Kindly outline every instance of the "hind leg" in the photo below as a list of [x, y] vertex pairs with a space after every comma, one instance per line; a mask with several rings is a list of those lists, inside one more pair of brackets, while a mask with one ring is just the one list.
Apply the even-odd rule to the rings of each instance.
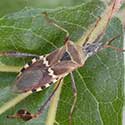
[[25, 121], [31, 120], [32, 119], [37, 118], [41, 115], [42, 115], [46, 108], [48, 108], [49, 105], [51, 100], [52, 100], [53, 97], [59, 87], [62, 82], [63, 79], [60, 79], [57, 83], [57, 84], [54, 90], [53, 91], [44, 103], [35, 114], [32, 114], [28, 111], [24, 109], [20, 109], [16, 114], [7, 116], [7, 118], [19, 118], [24, 120]]
[[72, 87], [74, 99], [72, 105], [71, 110], [70, 108], [69, 119], [69, 125], [72, 125], [72, 117], [74, 110], [77, 100], [77, 90], [76, 85], [72, 71], [70, 74]]

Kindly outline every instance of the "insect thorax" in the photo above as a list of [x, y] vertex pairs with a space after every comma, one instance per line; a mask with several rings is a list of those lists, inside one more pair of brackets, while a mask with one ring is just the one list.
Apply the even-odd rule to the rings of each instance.
[[82, 47], [75, 44], [71, 41], [68, 41], [66, 45], [66, 50], [69, 54], [72, 61], [76, 63], [78, 66], [79, 67], [83, 66], [83, 64], [84, 64], [86, 59], [86, 55], [83, 53], [82, 48]]
[[96, 42], [92, 42], [94, 43], [86, 43], [86, 44], [82, 46], [83, 54], [84, 52], [87, 56], [88, 57], [89, 57], [97, 53], [102, 47], [102, 43]]

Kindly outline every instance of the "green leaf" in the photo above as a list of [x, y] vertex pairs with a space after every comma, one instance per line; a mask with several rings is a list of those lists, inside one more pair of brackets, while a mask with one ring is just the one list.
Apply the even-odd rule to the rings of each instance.
[[[50, 17], [55, 20], [58, 24], [62, 26], [69, 31], [71, 36], [71, 40], [75, 42], [86, 32], [88, 28], [92, 26], [91, 24], [96, 21], [101, 13], [104, 9], [103, 4], [97, 0], [93, 0], [95, 1], [80, 4], [76, 6], [70, 7], [66, 7], [55, 9], [40, 9], [26, 8], [18, 12], [0, 18], [0, 51], [6, 51], [13, 50], [23, 52], [39, 54], [40, 55], [48, 53], [59, 47], [61, 47], [65, 38], [65, 33], [53, 26], [48, 24], [44, 18], [41, 14], [42, 12], [47, 11]], [[123, 54], [110, 49], [105, 49], [96, 55], [88, 59], [86, 63], [83, 68], [78, 69], [74, 74], [77, 86], [78, 96], [77, 102], [75, 110], [73, 114], [73, 124], [76, 125], [122, 125], [123, 91]], [[26, 122], [20, 120], [12, 119], [6, 119], [6, 116], [13, 114], [21, 108], [25, 108], [34, 113], [35, 113], [51, 92], [53, 90], [53, 86], [50, 88], [38, 93], [31, 95], [13, 107], [1, 114], [0, 119], [0, 124], [5, 125], [10, 124], [41, 125], [41, 124], [45, 125], [47, 117], [52, 117], [47, 114], [47, 110], [42, 114], [40, 118], [36, 119]], [[68, 115], [73, 101], [73, 97], [70, 78], [66, 77], [63, 85], [58, 107], [55, 121], [61, 125], [68, 125]], [[0, 72], [0, 107], [1, 107], [7, 104], [14, 99], [20, 95], [12, 93], [10, 89], [14, 82], [17, 73], [12, 73], [9, 68], [9, 72]], [[106, 41], [113, 37], [123, 33], [121, 23], [118, 18], [114, 18], [110, 23], [110, 24], [102, 41]], [[28, 59], [16, 59], [8, 57], [1, 57], [0, 60], [1, 67], [4, 66], [14, 67], [23, 66]], [[111, 43], [120, 48], [122, 48], [123, 37], [121, 37]], [[5, 70], [8, 71], [7, 67]]]

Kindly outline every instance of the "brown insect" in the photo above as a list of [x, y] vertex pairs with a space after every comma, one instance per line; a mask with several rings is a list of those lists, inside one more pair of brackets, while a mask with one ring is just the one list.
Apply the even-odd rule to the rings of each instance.
[[[110, 40], [104, 45], [100, 41], [100, 39], [104, 33], [100, 33], [99, 37], [91, 43], [87, 41], [87, 37], [85, 43], [81, 46], [74, 44], [69, 38], [69, 34], [66, 30], [59, 26], [53, 21], [47, 18], [46, 12], [45, 14], [48, 21], [65, 32], [67, 33], [65, 42], [63, 47], [59, 48], [52, 52], [46, 55], [39, 56], [34, 54], [21, 53], [17, 52], [6, 52], [0, 53], [3, 56], [23, 57], [34, 57], [31, 62], [27, 63], [21, 70], [15, 82], [14, 91], [21, 92], [19, 93], [30, 92], [28, 91], [32, 92], [30, 93], [40, 91], [48, 87], [56, 82], [57, 82], [57, 86], [45, 102], [40, 108], [36, 114], [32, 114], [26, 110], [24, 109], [19, 110], [15, 115], [7, 116], [10, 118], [20, 118], [26, 121], [38, 117], [42, 114], [46, 107], [48, 107], [49, 103], [54, 95], [64, 77], [68, 75], [69, 73], [71, 76], [71, 80], [74, 96], [74, 101], [70, 111], [69, 117], [69, 121], [71, 125], [72, 120], [71, 120], [75, 105], [77, 97], [77, 90], [72, 72], [76, 69], [83, 66], [85, 62], [88, 58], [104, 48], [112, 47], [109, 45], [115, 38], [119, 37], [117, 36]], [[96, 23], [93, 29], [95, 28], [97, 24]], [[92, 33], [90, 32], [89, 36]]]

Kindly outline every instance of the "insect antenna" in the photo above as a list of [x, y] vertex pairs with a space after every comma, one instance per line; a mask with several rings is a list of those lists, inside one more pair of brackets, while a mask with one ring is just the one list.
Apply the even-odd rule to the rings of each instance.
[[114, 37], [107, 41], [105, 45], [103, 45], [103, 48], [110, 48], [115, 50], [119, 52], [124, 52], [125, 50], [121, 48], [118, 48], [114, 46], [110, 45], [113, 41], [120, 37], [122, 35], [118, 35]]

